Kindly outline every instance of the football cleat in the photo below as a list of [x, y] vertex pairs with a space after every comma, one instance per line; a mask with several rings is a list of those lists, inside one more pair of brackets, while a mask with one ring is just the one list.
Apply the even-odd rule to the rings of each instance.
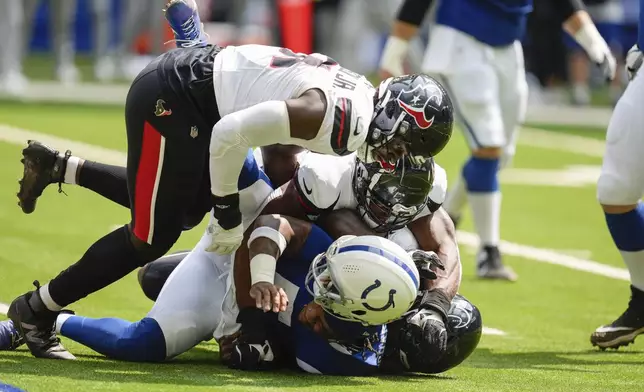
[[509, 267], [503, 264], [500, 252], [497, 246], [484, 246], [479, 252], [477, 256], [477, 277], [485, 279], [492, 279], [501, 280], [516, 281], [518, 278], [517, 274]]
[[[11, 320], [34, 357], [52, 359], [74, 360], [76, 358], [64, 348], [56, 334], [55, 329], [56, 318], [59, 313], [48, 310], [42, 300], [37, 290], [25, 294], [15, 299], [10, 306], [7, 315]], [[40, 284], [34, 282], [38, 289]]]
[[164, 10], [165, 17], [173, 31], [177, 47], [181, 48], [185, 48], [203, 46], [207, 45], [208, 38], [203, 28], [198, 12], [197, 6], [194, 0], [171, 0], [166, 6]]
[[592, 345], [604, 350], [608, 348], [617, 349], [622, 346], [627, 346], [633, 342], [637, 336], [644, 333], [644, 292], [641, 291], [631, 286], [632, 296], [628, 306], [624, 313], [609, 325], [599, 326], [591, 335], [590, 340]]
[[18, 193], [19, 205], [25, 214], [30, 214], [35, 210], [37, 199], [41, 196], [44, 189], [50, 184], [55, 183], [59, 183], [59, 192], [63, 192], [61, 186], [63, 182], [68, 159], [72, 154], [68, 149], [64, 156], [60, 156], [59, 152], [37, 141], [30, 140], [27, 147], [22, 151], [23, 177], [19, 182], [20, 188]]
[[0, 322], [0, 351], [11, 351], [16, 349], [25, 343], [23, 339], [11, 320], [5, 320]]

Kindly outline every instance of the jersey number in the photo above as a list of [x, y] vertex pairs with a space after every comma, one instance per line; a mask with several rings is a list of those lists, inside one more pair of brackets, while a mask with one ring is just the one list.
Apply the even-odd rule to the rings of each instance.
[[317, 67], [323, 66], [324, 67], [331, 67], [338, 64], [335, 60], [327, 56], [327, 60], [323, 60], [317, 57], [300, 53], [296, 53], [287, 48], [279, 48], [283, 56], [273, 56], [270, 65], [271, 68], [281, 68], [290, 67], [301, 62]]

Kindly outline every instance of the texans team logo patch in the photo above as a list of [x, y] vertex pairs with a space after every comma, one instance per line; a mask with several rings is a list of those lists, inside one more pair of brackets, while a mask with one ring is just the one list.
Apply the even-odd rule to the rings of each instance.
[[155, 112], [155, 116], [159, 117], [168, 116], [172, 115], [172, 110], [168, 110], [163, 106], [167, 103], [162, 99], [158, 99], [156, 103]]
[[433, 100], [439, 107], [442, 100], [440, 91], [435, 86], [431, 85], [421, 86], [419, 85], [410, 91], [402, 90], [397, 99], [399, 106], [408, 114], [413, 117], [417, 125], [422, 129], [426, 129], [432, 126], [435, 117], [428, 119], [425, 113], [425, 109], [429, 101]]

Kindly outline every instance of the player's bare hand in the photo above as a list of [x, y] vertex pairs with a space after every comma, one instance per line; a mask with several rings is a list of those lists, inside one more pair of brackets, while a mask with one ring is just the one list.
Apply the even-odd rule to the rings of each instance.
[[277, 312], [287, 311], [286, 310], [288, 303], [288, 298], [285, 292], [282, 288], [268, 282], [257, 282], [251, 287], [250, 292], [251, 298], [255, 299], [257, 308], [262, 309], [266, 312], [270, 311]]

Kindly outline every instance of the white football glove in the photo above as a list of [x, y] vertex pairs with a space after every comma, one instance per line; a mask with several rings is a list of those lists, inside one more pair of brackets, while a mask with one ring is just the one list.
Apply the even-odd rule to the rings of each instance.
[[409, 42], [396, 36], [389, 36], [385, 45], [380, 62], [380, 69], [382, 73], [388, 74], [394, 77], [399, 76], [404, 74], [403, 63], [407, 53], [409, 45]]
[[634, 78], [642, 64], [644, 60], [644, 55], [636, 43], [628, 52], [626, 57], [625, 66], [628, 78], [630, 81]]
[[216, 219], [212, 219], [211, 223], [207, 226], [207, 232], [210, 236], [210, 243], [206, 250], [207, 251], [216, 253], [222, 255], [233, 253], [241, 244], [244, 235], [243, 228], [241, 224], [229, 230], [225, 230], [218, 224]]

